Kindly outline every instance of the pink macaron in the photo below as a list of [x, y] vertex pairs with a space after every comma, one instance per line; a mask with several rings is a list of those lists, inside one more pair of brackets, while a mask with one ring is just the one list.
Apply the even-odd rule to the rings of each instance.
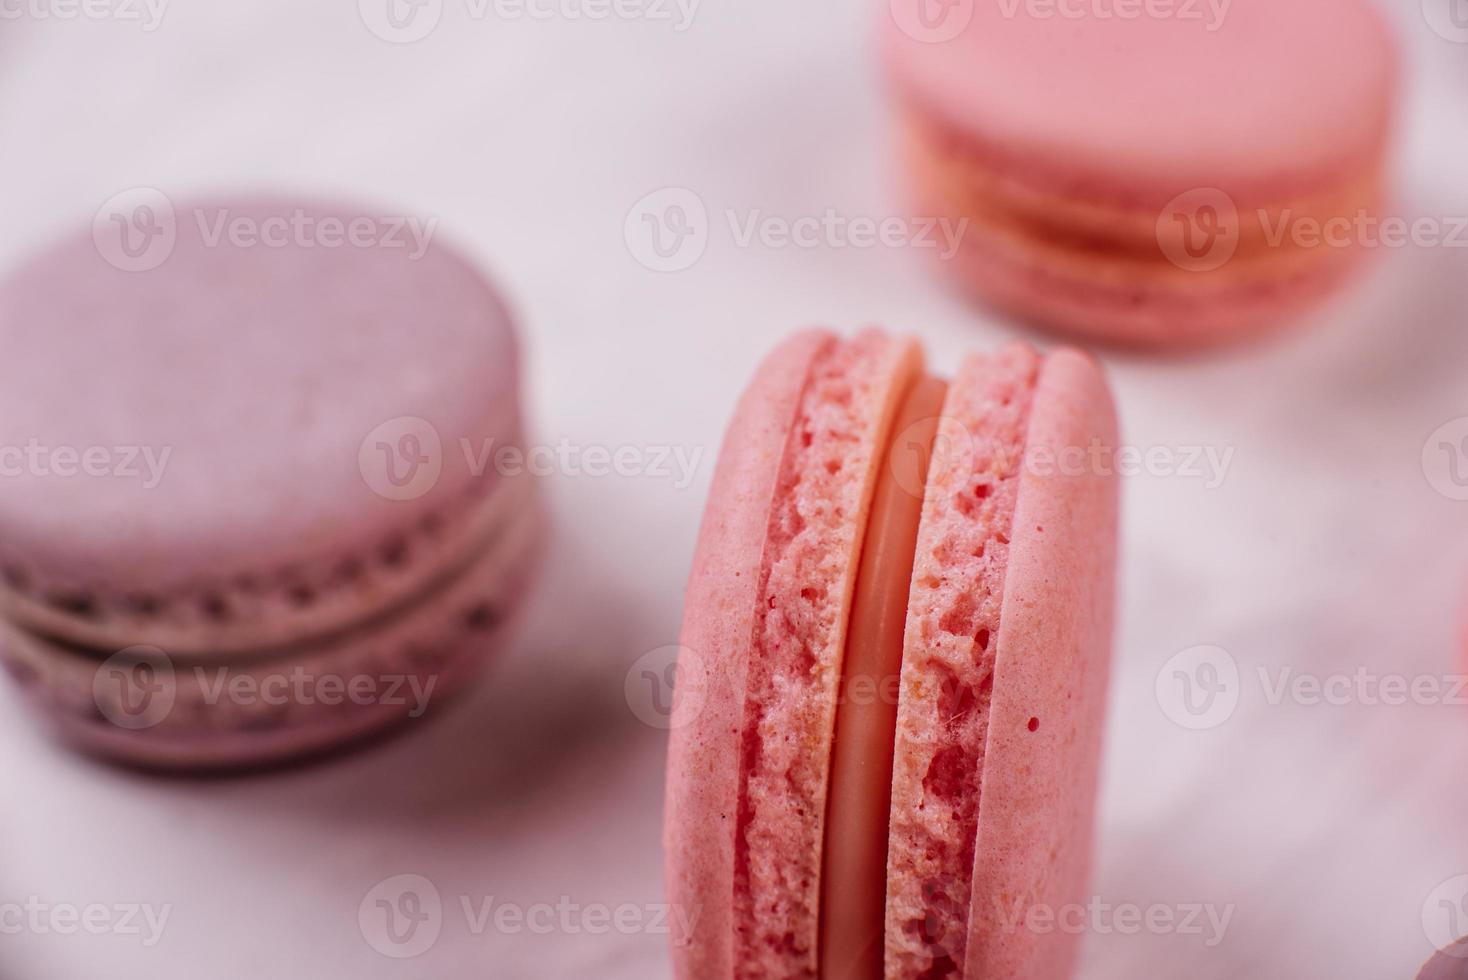
[[32, 706], [71, 743], [134, 763], [187, 768], [257, 764], [315, 752], [421, 714], [454, 693], [504, 641], [535, 556], [542, 525], [531, 478], [493, 465], [495, 448], [522, 443], [517, 344], [509, 313], [485, 278], [423, 224], [375, 210], [274, 199], [203, 201], [177, 206], [161, 198], [35, 256], [0, 286], [0, 656]]
[[1468, 939], [1461, 939], [1452, 945], [1436, 953], [1423, 967], [1416, 980], [1462, 980], [1468, 976]]
[[725, 439], [688, 589], [671, 738], [665, 836], [669, 901], [701, 912], [691, 940], [674, 948], [675, 975], [690, 980], [769, 977], [1064, 977], [1075, 958], [1074, 935], [1025, 927], [1032, 914], [1084, 902], [1111, 640], [1117, 499], [1113, 469], [1084, 462], [1116, 446], [1115, 417], [1106, 383], [1093, 360], [1068, 349], [1044, 357], [1021, 345], [967, 360], [950, 383], [927, 373], [918, 344], [871, 330], [848, 340], [817, 331], [799, 335], [768, 357], [744, 395]]
[[902, 152], [916, 206], [925, 214], [963, 222], [962, 247], [948, 265], [958, 281], [994, 306], [1033, 322], [1092, 340], [1157, 348], [1195, 347], [1246, 337], [1287, 321], [1338, 289], [1372, 241], [1380, 208], [1399, 69], [1397, 48], [1384, 19], [1369, 0], [893, 0], [882, 28], [884, 60], [900, 106]]

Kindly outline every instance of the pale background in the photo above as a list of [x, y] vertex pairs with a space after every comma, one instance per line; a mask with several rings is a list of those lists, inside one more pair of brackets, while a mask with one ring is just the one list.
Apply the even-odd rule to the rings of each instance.
[[[914, 254], [879, 250], [736, 247], [719, 217], [703, 260], [676, 275], [648, 271], [624, 242], [624, 221], [639, 198], [668, 185], [694, 190], [712, 213], [892, 215], [885, 108], [870, 57], [870, 19], [854, 3], [705, 0], [686, 32], [669, 23], [472, 20], [465, 0], [448, 0], [440, 29], [418, 44], [388, 44], [367, 31], [352, 0], [175, 1], [154, 33], [128, 23], [0, 21], [0, 263], [7, 264], [129, 187], [154, 186], [174, 197], [237, 186], [331, 191], [434, 217], [501, 279], [522, 314], [538, 434], [583, 445], [708, 447], [691, 488], [655, 478], [551, 480], [559, 537], [522, 643], [468, 704], [391, 742], [324, 766], [241, 780], [184, 782], [137, 777], [73, 757], [42, 740], [0, 692], [0, 902], [173, 904], [172, 920], [154, 948], [128, 936], [0, 935], [0, 973], [6, 980], [547, 977], [654, 978], [668, 974], [663, 935], [474, 935], [457, 902], [658, 903], [663, 736], [630, 711], [622, 682], [637, 657], [676, 640], [681, 593], [715, 446], [738, 391], [764, 350], [799, 325], [881, 325], [922, 333], [941, 367], [1017, 332], [953, 298]], [[1468, 870], [1468, 707], [1269, 704], [1258, 669], [1443, 676], [1461, 670], [1456, 640], [1468, 579], [1468, 507], [1434, 491], [1421, 464], [1429, 434], [1468, 411], [1468, 250], [1442, 248], [1390, 254], [1372, 277], [1297, 333], [1265, 348], [1176, 363], [1109, 357], [1129, 444], [1235, 449], [1221, 488], [1180, 476], [1127, 479], [1121, 610], [1095, 893], [1110, 903], [1235, 906], [1225, 941], [1208, 949], [1200, 936], [1093, 934], [1085, 946], [1083, 978], [1409, 978], [1430, 952], [1422, 909], [1438, 883]], [[1398, 214], [1468, 215], [1468, 48], [1432, 33], [1416, 0], [1396, 5], [1411, 67], [1401, 138]], [[1243, 672], [1240, 704], [1228, 721], [1198, 733], [1176, 726], [1161, 709], [1153, 682], [1172, 655], [1202, 643], [1225, 647]], [[449, 906], [438, 943], [417, 960], [378, 954], [358, 927], [357, 905], [380, 880], [402, 873], [428, 877]]]

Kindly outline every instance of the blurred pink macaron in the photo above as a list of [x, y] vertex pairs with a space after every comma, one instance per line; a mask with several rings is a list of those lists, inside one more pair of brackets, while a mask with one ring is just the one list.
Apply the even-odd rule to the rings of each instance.
[[517, 342], [508, 310], [482, 275], [433, 235], [437, 226], [375, 210], [266, 198], [173, 203], [155, 193], [98, 218], [94, 228], [29, 260], [0, 285], [0, 658], [29, 702], [69, 742], [131, 763], [197, 769], [273, 762], [319, 751], [414, 717], [450, 697], [505, 640], [537, 551], [543, 525], [530, 478], [492, 466], [493, 450], [522, 443]]
[[1425, 964], [1416, 980], [1465, 980], [1468, 976], [1468, 937], [1438, 952]]
[[847, 340], [820, 331], [798, 335], [769, 356], [746, 391], [725, 437], [688, 588], [673, 708], [664, 837], [670, 902], [701, 912], [691, 935], [673, 949], [675, 975], [686, 980], [781, 977], [872, 978], [1066, 976], [1076, 955], [1074, 936], [1003, 927], [1031, 913], [1084, 901], [1110, 652], [1116, 531], [1116, 482], [1105, 467], [1076, 466], [1072, 450], [1117, 444], [1111, 395], [1094, 361], [1071, 350], [1042, 356], [1022, 345], [967, 359], [950, 384], [926, 372], [918, 344], [871, 330]]
[[1395, 40], [1371, 0], [1213, 0], [1121, 3], [1110, 0], [892, 0], [883, 27], [884, 61], [900, 105], [902, 151], [916, 206], [923, 214], [962, 222], [961, 248], [946, 264], [957, 280], [990, 304], [1024, 319], [1090, 340], [1161, 349], [1205, 346], [1264, 332], [1304, 311], [1337, 289], [1376, 239], [1399, 69]]

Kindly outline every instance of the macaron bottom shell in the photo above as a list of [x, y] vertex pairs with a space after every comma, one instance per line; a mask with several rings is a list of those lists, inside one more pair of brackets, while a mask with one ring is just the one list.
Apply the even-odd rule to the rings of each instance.
[[[1100, 196], [1090, 201], [1073, 189], [1038, 190], [1021, 176], [990, 168], [979, 153], [964, 149], [964, 138], [927, 119], [910, 119], [904, 126], [904, 165], [916, 213], [952, 221], [960, 241], [955, 251], [943, 255], [944, 272], [974, 299], [1042, 328], [1094, 343], [1157, 350], [1199, 349], [1267, 336], [1305, 314], [1341, 289], [1369, 256], [1359, 242], [1296, 242], [1294, 228], [1327, 228], [1333, 220], [1372, 222], [1381, 210], [1382, 177], [1375, 161], [1324, 189], [1254, 208], [1216, 188], [1195, 188], [1178, 199], [1183, 213], [1172, 217], [1165, 206], [1123, 205]], [[1169, 217], [1192, 225], [1168, 224]]]
[[0, 621], [0, 660], [30, 711], [60, 740], [84, 752], [126, 765], [184, 773], [251, 769], [308, 759], [424, 718], [455, 698], [513, 637], [548, 531], [539, 503], [531, 498], [508, 519], [502, 518], [464, 564], [446, 571], [404, 602], [341, 631], [280, 648], [227, 657], [171, 653], [155, 646], [139, 645], [111, 654], [77, 646]]

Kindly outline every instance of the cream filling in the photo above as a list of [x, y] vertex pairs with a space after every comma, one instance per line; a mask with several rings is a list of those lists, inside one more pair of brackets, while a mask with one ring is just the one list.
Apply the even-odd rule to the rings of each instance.
[[856, 579], [836, 714], [820, 887], [820, 976], [826, 980], [858, 980], [883, 977], [888, 823], [904, 634], [923, 498], [922, 493], [947, 390], [945, 381], [923, 376], [906, 393], [892, 427], [892, 435], [879, 473]]

